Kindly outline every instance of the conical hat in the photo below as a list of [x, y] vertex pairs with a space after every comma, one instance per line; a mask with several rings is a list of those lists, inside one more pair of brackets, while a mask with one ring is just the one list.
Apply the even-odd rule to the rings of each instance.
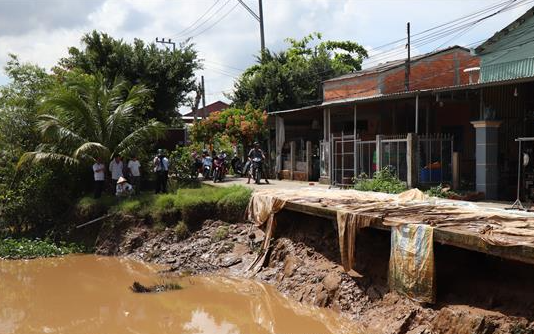
[[127, 179], [121, 176], [118, 180], [117, 183], [118, 184], [119, 184], [123, 183], [128, 182]]

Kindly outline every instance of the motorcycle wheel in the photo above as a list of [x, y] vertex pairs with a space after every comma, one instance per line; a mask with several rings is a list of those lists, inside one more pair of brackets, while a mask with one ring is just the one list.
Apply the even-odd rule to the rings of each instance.
[[261, 172], [260, 168], [257, 168], [255, 174], [255, 182], [256, 184], [260, 184], [261, 180]]
[[213, 174], [213, 182], [216, 183], [218, 179], [218, 177], [219, 171], [216, 169]]

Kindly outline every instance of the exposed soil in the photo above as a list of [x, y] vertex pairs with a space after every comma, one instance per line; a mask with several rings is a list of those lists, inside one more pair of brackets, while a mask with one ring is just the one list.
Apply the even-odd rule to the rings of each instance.
[[[417, 334], [423, 333], [488, 334], [495, 333], [534, 334], [534, 267], [445, 246], [436, 246], [438, 305], [422, 305], [388, 290], [387, 275], [389, 252], [389, 233], [366, 229], [358, 236], [356, 273], [351, 276], [344, 272], [339, 262], [339, 249], [335, 227], [331, 221], [282, 211], [278, 218], [278, 228], [266, 265], [254, 278], [270, 283], [287, 296], [302, 302], [337, 310], [368, 328], [368, 333]], [[262, 231], [247, 223], [227, 224], [221, 221], [205, 221], [200, 228], [183, 240], [171, 229], [156, 231], [128, 217], [102, 227], [97, 242], [97, 254], [121, 255], [169, 266], [168, 271], [197, 274], [212, 273], [249, 277], [248, 267], [256, 256], [264, 235]]]

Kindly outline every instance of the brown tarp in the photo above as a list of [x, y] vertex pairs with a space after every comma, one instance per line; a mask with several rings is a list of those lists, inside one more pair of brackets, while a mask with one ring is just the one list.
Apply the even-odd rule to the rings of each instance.
[[[467, 202], [429, 198], [416, 188], [398, 195], [350, 190], [336, 190], [315, 188], [299, 189], [273, 189], [257, 191], [253, 195], [248, 208], [248, 218], [259, 226], [265, 226], [266, 234], [261, 253], [251, 267], [257, 272], [264, 263], [276, 225], [275, 215], [289, 202], [303, 204], [313, 207], [321, 207], [336, 210], [341, 258], [344, 269], [348, 271], [353, 268], [356, 235], [359, 229], [371, 225], [380, 224], [392, 227], [392, 261], [390, 265], [390, 282], [395, 287], [406, 284], [404, 293], [412, 298], [424, 301], [432, 301], [430, 290], [434, 291], [433, 268], [433, 228], [446, 228], [453, 231], [478, 235], [480, 239], [492, 245], [505, 246], [524, 245], [534, 247], [534, 214], [480, 206]], [[398, 246], [407, 242], [417, 242], [407, 248]], [[409, 229], [402, 235], [403, 229]], [[423, 281], [418, 281], [419, 276]]]

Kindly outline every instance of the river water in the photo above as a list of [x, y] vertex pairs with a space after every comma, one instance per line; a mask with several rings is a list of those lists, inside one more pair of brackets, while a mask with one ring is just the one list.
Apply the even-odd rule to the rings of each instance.
[[254, 281], [221, 277], [189, 277], [172, 280], [184, 287], [180, 290], [151, 294], [138, 294], [131, 292], [128, 287], [136, 280], [147, 286], [170, 281], [157, 274], [157, 267], [126, 259], [88, 255], [44, 259], [8, 261], [0, 260], [0, 334], [24, 333], [112, 334], [127, 333], [139, 334], [192, 333], [242, 334], [273, 333], [287, 334], [356, 333], [352, 324], [332, 311], [310, 307], [289, 300], [269, 286]]

